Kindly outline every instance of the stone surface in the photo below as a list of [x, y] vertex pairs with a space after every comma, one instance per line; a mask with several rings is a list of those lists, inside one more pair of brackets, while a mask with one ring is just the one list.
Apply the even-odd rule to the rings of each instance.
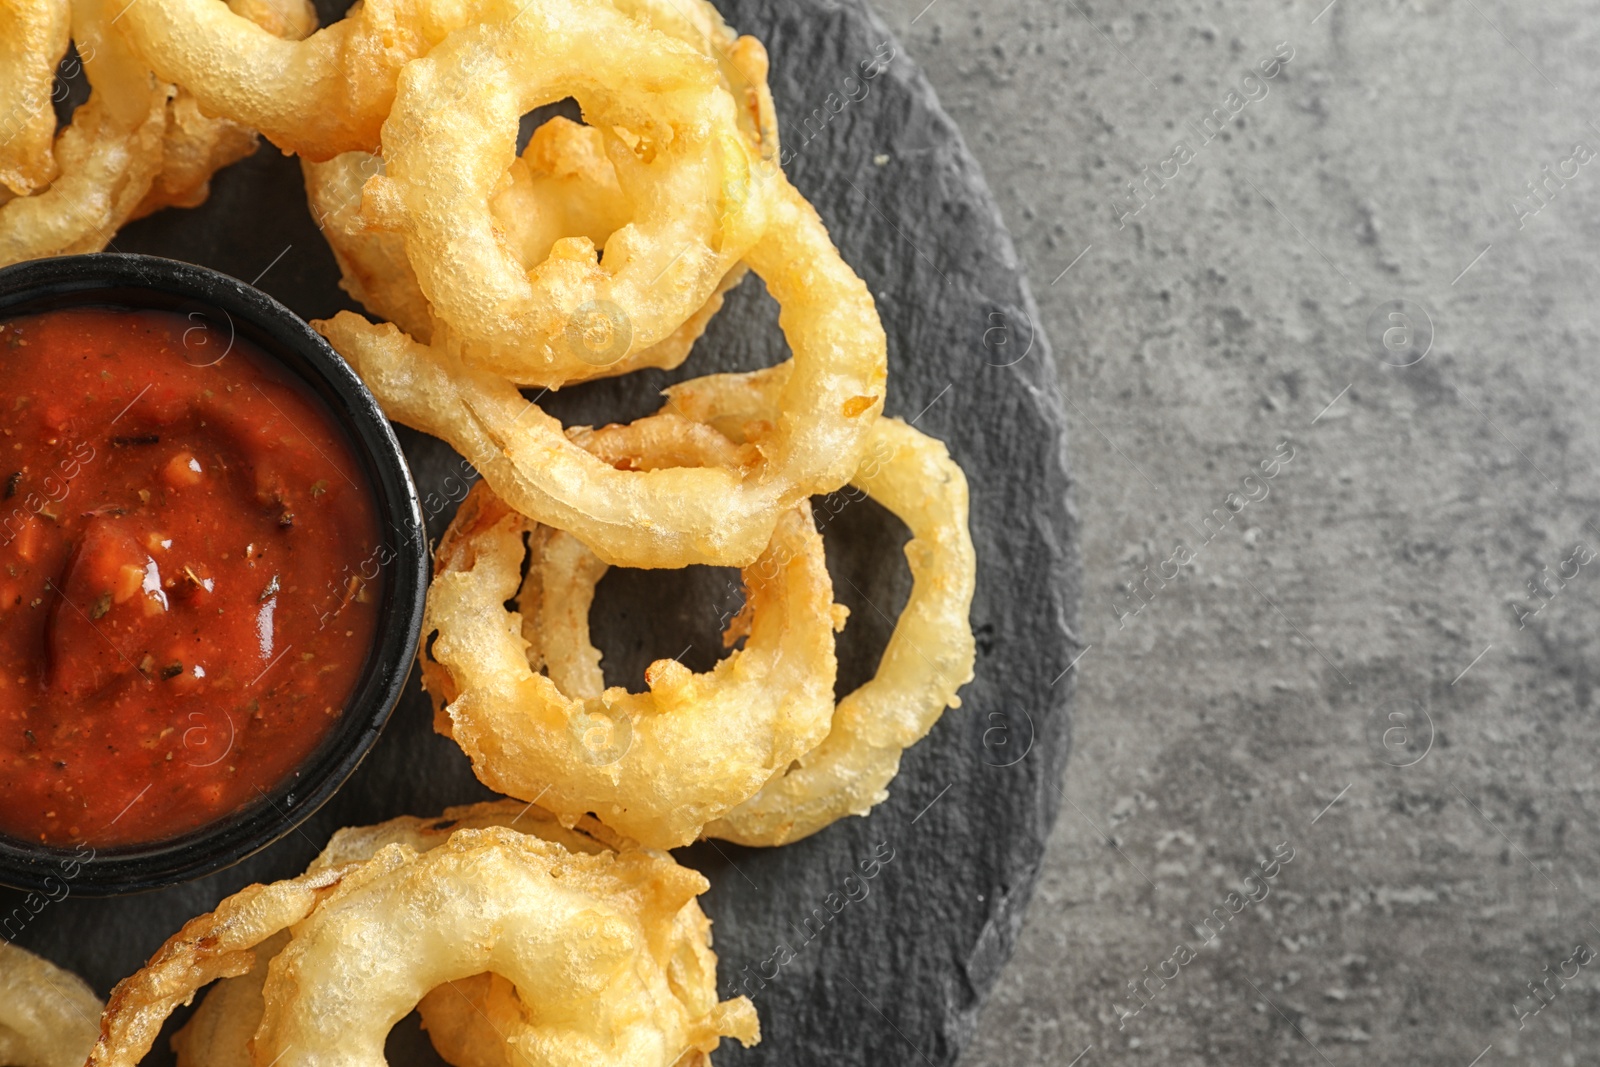
[[[1062, 366], [1084, 524], [1085, 588], [1075, 750], [1061, 816], [1017, 952], [982, 1017], [968, 1067], [1020, 1064], [1103, 1064], [1439, 1065], [1592, 1064], [1599, 1005], [1590, 966], [1536, 1017], [1527, 985], [1597, 938], [1596, 663], [1600, 589], [1590, 563], [1520, 630], [1511, 605], [1538, 606], [1528, 581], [1556, 574], [1578, 541], [1600, 549], [1595, 299], [1598, 175], [1586, 163], [1533, 215], [1526, 184], [1569, 159], [1574, 141], [1600, 151], [1591, 105], [1600, 86], [1600, 31], [1591, 4], [1237, 0], [1153, 5], [1114, 0], [876, 0], [965, 132], [1013, 230]], [[1297, 850], [1261, 904], [1251, 906], [1122, 1029], [1113, 1006], [1136, 1007], [1126, 983], [1154, 972], [1279, 841]], [[1122, 627], [1112, 612], [1147, 565], [1155, 572], [1210, 511], [1286, 438], [1297, 454], [1186, 570]], [[1422, 305], [1433, 321], [1433, 349], [1410, 368], [1385, 366], [1366, 337], [1372, 311], [1392, 299]], [[1281, 41], [1296, 54], [1220, 138], [1202, 147], [1189, 125], [1219, 106]], [[1111, 204], [1148, 165], [1153, 175], [1181, 138], [1196, 156], [1121, 230]], [[1383, 734], [1409, 709], [1409, 736]]]
[[[969, 474], [980, 574], [973, 616], [979, 639], [977, 678], [927, 740], [910, 751], [889, 798], [869, 819], [852, 819], [780, 851], [704, 843], [681, 854], [707, 874], [724, 991], [753, 990], [767, 1040], [755, 1050], [719, 1052], [718, 1063], [950, 1063], [971, 1033], [978, 1002], [1008, 957], [1059, 799], [1057, 783], [1070, 745], [1066, 707], [1077, 591], [1076, 542], [1053, 361], [1011, 244], [974, 161], [908, 55], [857, 5], [749, 3], [725, 4], [729, 21], [767, 41], [793, 180], [815, 203], [845, 255], [877, 295], [890, 341], [890, 412], [945, 440]], [[348, 786], [304, 827], [239, 867], [191, 885], [120, 901], [67, 900], [44, 909], [19, 940], [84, 974], [101, 990], [137, 965], [186, 918], [246, 883], [298, 872], [333, 829], [484, 797], [455, 745], [431, 733], [426, 700], [413, 688], [375, 752]], [[345, 306], [332, 263], [304, 208], [296, 164], [267, 150], [218, 178], [211, 203], [192, 213], [164, 213], [119, 235], [117, 248], [188, 257], [258, 283], [308, 318]], [[610, 681], [635, 682], [651, 659], [676, 655], [697, 669], [716, 660], [721, 622], [738, 595], [730, 571], [694, 567], [682, 573], [613, 572], [601, 583], [593, 616]], [[868, 678], [909, 587], [901, 526], [873, 503], [852, 503], [828, 518], [823, 531], [840, 598], [853, 612], [841, 644], [841, 688]], [[628, 418], [654, 409], [662, 383], [692, 374], [769, 365], [785, 355], [774, 304], [751, 278], [718, 317], [687, 368], [567, 390], [545, 402], [569, 423]], [[436, 537], [459, 499], [460, 460], [436, 441], [404, 433]], [[883, 862], [864, 895], [834, 916], [823, 902], [873, 856]], [[393, 1063], [429, 1062], [432, 1052], [411, 1022], [390, 1038]], [[758, 972], [783, 941], [797, 957], [764, 983]], [[163, 1041], [150, 1062], [167, 1060]]]

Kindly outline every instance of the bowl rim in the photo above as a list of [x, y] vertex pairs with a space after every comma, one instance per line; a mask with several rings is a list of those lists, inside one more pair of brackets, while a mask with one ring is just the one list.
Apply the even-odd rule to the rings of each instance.
[[364, 468], [378, 514], [381, 541], [362, 562], [376, 558], [386, 578], [375, 637], [366, 665], [339, 721], [298, 768], [255, 803], [165, 841], [101, 848], [36, 845], [0, 834], [0, 885], [47, 895], [111, 896], [154, 889], [196, 879], [233, 865], [293, 832], [343, 785], [375, 745], [409, 679], [420, 639], [430, 559], [420, 499], [393, 427], [355, 372], [308, 323], [267, 293], [219, 271], [178, 260], [129, 253], [94, 253], [29, 261], [0, 269], [0, 320], [60, 307], [100, 306], [173, 310], [215, 321], [219, 312], [233, 337], [242, 336], [321, 399]]

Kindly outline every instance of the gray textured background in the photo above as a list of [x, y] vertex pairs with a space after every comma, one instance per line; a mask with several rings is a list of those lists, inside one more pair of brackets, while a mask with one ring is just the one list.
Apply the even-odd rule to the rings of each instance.
[[[1526, 186], [1600, 138], [1587, 106], [1600, 75], [1600, 18], [1592, 4], [1456, 0], [1140, 4], [1116, 0], [875, 0], [981, 158], [1027, 266], [1066, 386], [1083, 526], [1086, 582], [1074, 752], [1063, 811], [1018, 952], [984, 1014], [967, 1065], [1139, 1063], [1489, 1065], [1596, 1063], [1596, 962], [1567, 984], [1550, 978], [1542, 1013], [1526, 985], [1564, 967], [1579, 942], [1600, 948], [1593, 668], [1600, 572], [1600, 502], [1596, 482], [1594, 250], [1600, 158], [1551, 190], [1536, 213]], [[1422, 307], [1432, 324], [1432, 348], [1411, 367], [1386, 366], [1367, 321], [1391, 299]], [[1283, 41], [1294, 56], [1208, 145], [1192, 127], [1227, 97]], [[1195, 156], [1120, 228], [1112, 201], [1182, 139]], [[1294, 849], [1262, 900], [1231, 916], [1227, 896], [1276, 844]], [[1136, 1016], [1128, 982], [1162, 971], [1180, 943], [1197, 952]], [[1196, 555], [1174, 580], [1147, 579], [1144, 610], [1130, 618], [1129, 584], [1164, 570], [1179, 541]], [[1209, 544], [1194, 528], [1233, 493], [1244, 506]], [[1261, 461], [1293, 449], [1273, 479], [1240, 484]], [[1208, 943], [1195, 928], [1216, 907], [1230, 922]]]

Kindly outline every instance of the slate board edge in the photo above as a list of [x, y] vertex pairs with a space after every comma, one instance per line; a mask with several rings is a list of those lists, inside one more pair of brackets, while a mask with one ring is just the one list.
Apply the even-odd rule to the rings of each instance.
[[[944, 109], [921, 66], [866, 0], [856, 0], [854, 5], [871, 29], [893, 43], [899, 56], [887, 74], [921, 100], [928, 113], [944, 126], [952, 148], [950, 162], [962, 170], [973, 200], [989, 213], [995, 228], [998, 255], [1015, 278], [1034, 348], [1029, 357], [1005, 369], [1016, 378], [1046, 423], [1056, 428], [1056, 441], [1051, 453], [1065, 491], [1057, 520], [1056, 564], [1049, 587], [1062, 628], [1070, 643], [1069, 658], [1084, 648], [1078, 628], [1082, 569], [1074, 482], [1069, 457], [1064, 400], [1054, 352], [1041, 323], [1038, 306], [1009, 230], [979, 162], [972, 153], [959, 126]], [[1075, 672], [1069, 672], [1047, 698], [1048, 718], [1059, 723], [1066, 736], [1046, 752], [1050, 762], [1043, 772], [1036, 806], [1042, 817], [1040, 846], [1010, 893], [992, 903], [988, 922], [966, 964], [971, 999], [947, 1005], [951, 1022], [949, 1063], [954, 1063], [976, 1032], [979, 1012], [1013, 951], [1043, 862], [1043, 844], [1052, 832], [1061, 807], [1054, 786], [1062, 780], [1072, 747], [1071, 697], [1075, 689]]]

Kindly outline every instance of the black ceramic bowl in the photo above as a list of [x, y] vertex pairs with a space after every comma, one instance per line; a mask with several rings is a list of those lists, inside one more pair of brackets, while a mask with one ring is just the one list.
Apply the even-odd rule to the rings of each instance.
[[71, 305], [176, 311], [207, 327], [206, 338], [244, 338], [301, 379], [342, 425], [372, 489], [388, 550], [379, 628], [362, 674], [339, 722], [290, 778], [254, 804], [180, 836], [156, 843], [85, 851], [32, 844], [0, 835], [0, 884], [42, 892], [106, 896], [149, 889], [193, 879], [231, 865], [281, 838], [313, 814], [349, 777], [378, 738], [401, 693], [418, 646], [429, 556], [418, 497], [399, 445], [378, 404], [350, 368], [304, 321], [265, 293], [221, 273], [187, 263], [141, 255], [99, 254], [36, 260], [0, 270], [0, 320]]

